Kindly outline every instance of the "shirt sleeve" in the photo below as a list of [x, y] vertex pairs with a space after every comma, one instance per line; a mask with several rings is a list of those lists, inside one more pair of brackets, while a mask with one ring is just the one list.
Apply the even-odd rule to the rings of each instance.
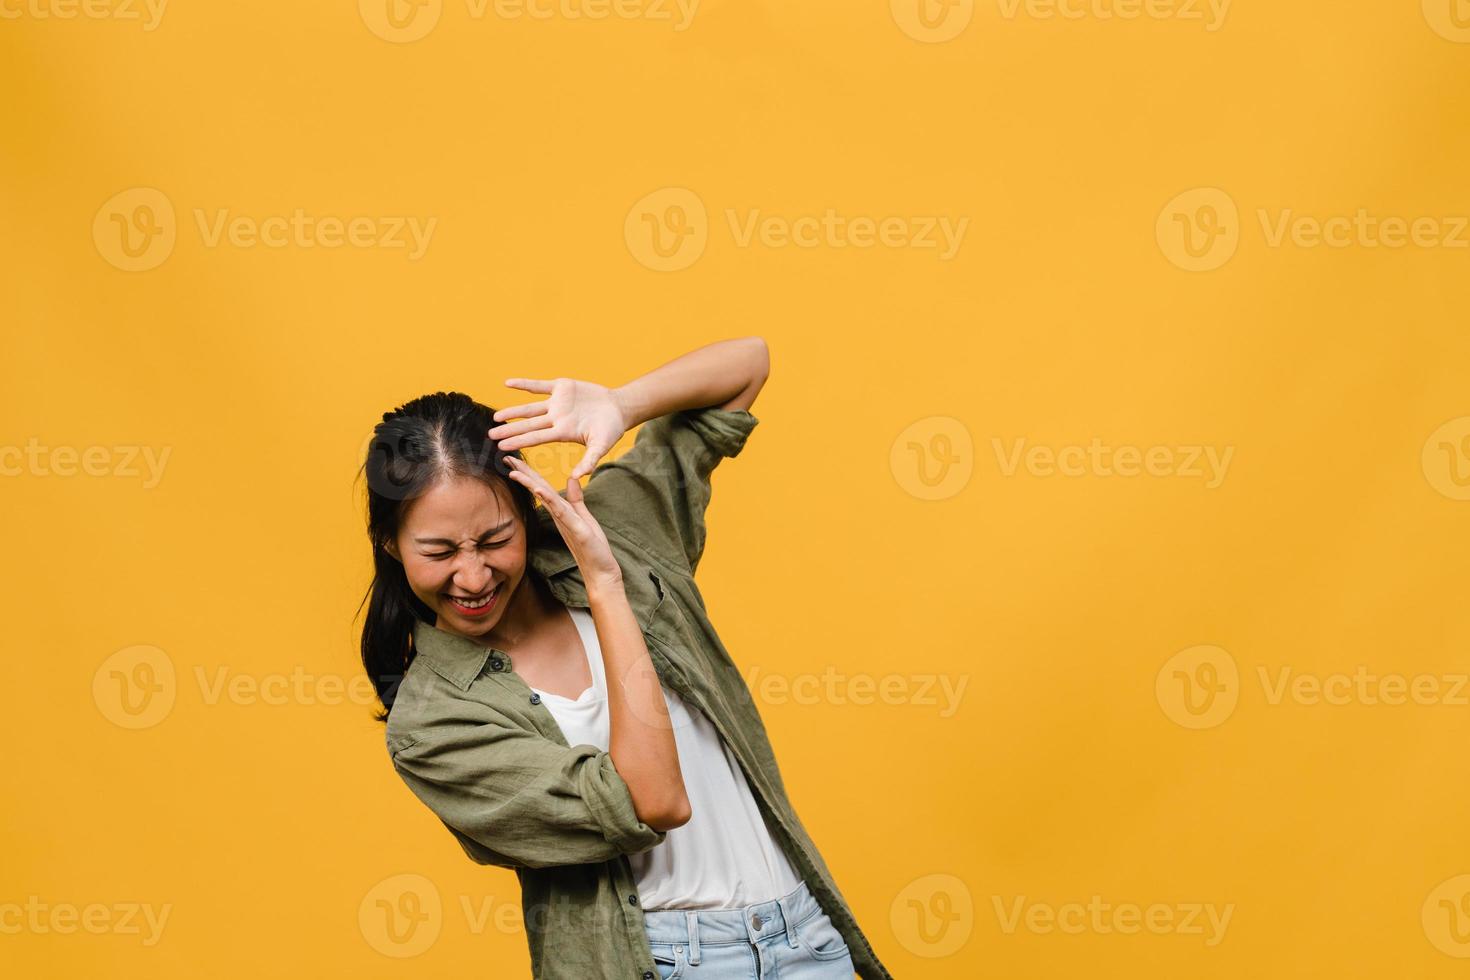
[[701, 408], [670, 413], [643, 423], [631, 448], [615, 459], [601, 463], [588, 478], [583, 496], [598, 522], [614, 528], [692, 575], [702, 555], [706, 537], [705, 516], [711, 497], [711, 474], [722, 458], [738, 456], [759, 419], [748, 411]]
[[656, 830], [638, 819], [627, 785], [616, 770], [609, 753], [587, 744], [567, 747], [538, 734], [505, 723], [491, 721], [436, 730], [392, 753], [392, 764], [413, 793], [449, 827], [493, 853], [490, 862], [507, 867], [537, 868], [600, 862], [650, 849], [666, 839], [666, 832]]

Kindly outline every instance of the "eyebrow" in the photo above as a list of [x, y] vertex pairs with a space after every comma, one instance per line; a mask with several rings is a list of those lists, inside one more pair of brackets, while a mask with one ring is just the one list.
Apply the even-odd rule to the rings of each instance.
[[[481, 541], [489, 537], [496, 535], [510, 527], [513, 522], [508, 519], [499, 525], [480, 534], [475, 540]], [[416, 544], [436, 544], [454, 546], [455, 542], [442, 538], [427, 538], [413, 537]]]

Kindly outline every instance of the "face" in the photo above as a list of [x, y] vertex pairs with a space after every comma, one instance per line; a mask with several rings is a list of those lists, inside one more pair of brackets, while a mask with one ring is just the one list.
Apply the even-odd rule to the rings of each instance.
[[410, 504], [395, 541], [389, 542], [388, 550], [403, 564], [408, 582], [418, 598], [438, 616], [437, 627], [473, 638], [488, 638], [504, 615], [526, 574], [526, 534], [507, 490], [472, 478], [457, 477], [441, 481]]

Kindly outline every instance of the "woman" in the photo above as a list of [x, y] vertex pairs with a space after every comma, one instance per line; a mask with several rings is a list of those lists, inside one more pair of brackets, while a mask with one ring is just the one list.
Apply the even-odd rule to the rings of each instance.
[[[721, 458], [737, 455], [758, 420], [749, 411], [769, 372], [766, 345], [757, 337], [708, 344], [616, 389], [568, 378], [506, 382], [544, 398], [495, 412], [462, 394], [436, 392], [387, 413], [375, 431], [364, 467], [375, 572], [362, 639], [362, 659], [383, 703], [387, 746], [396, 771], [477, 862], [517, 870], [534, 976], [546, 980], [735, 980], [888, 977], [790, 804], [749, 689], [707, 618], [693, 575], [703, 551], [711, 472]], [[575, 441], [587, 447], [561, 495], [523, 461], [518, 450], [554, 441]], [[628, 428], [642, 424], [632, 448], [615, 460], [597, 464]]]

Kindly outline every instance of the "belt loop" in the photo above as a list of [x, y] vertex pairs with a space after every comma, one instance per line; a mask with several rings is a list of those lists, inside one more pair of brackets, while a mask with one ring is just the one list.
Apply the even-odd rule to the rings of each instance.
[[789, 900], [791, 896], [787, 895], [777, 899], [785, 924], [785, 929], [788, 945], [792, 948], [797, 948], [798, 944], [794, 919]]
[[690, 966], [698, 965], [700, 961], [699, 931], [697, 911], [686, 911], [686, 920], [689, 942], [689, 955], [688, 962]]

